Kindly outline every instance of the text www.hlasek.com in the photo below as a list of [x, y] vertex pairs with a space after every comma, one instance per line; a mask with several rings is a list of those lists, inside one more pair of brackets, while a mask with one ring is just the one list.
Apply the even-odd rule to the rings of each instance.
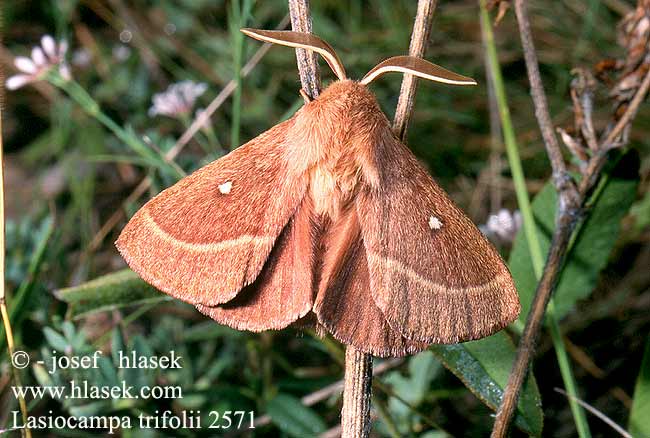
[[177, 399], [182, 398], [182, 388], [179, 386], [146, 386], [136, 389], [131, 385], [127, 385], [124, 381], [121, 385], [113, 386], [101, 386], [89, 385], [87, 381], [83, 381], [78, 383], [71, 379], [69, 387], [63, 386], [22, 386], [20, 387], [12, 386], [13, 395], [17, 398], [34, 398], [38, 399], [49, 396], [54, 399], [92, 399], [96, 400], [107, 399]]
[[[107, 430], [109, 435], [121, 430], [137, 427], [141, 429], [203, 429], [255, 428], [254, 411], [232, 410], [202, 412], [198, 410], [167, 410], [140, 412], [135, 418], [131, 415], [92, 415], [84, 416], [62, 415], [49, 410], [45, 415], [22, 415], [19, 410], [11, 410], [12, 430], [22, 429], [41, 430], [66, 428], [70, 429]], [[42, 385], [12, 386], [12, 391], [15, 398], [36, 400], [47, 398], [62, 400], [70, 399], [75, 400], [165, 399], [178, 400], [183, 398], [182, 388], [178, 386], [135, 386], [123, 381], [114, 385], [98, 385], [88, 381], [73, 379], [62, 385]], [[114, 362], [117, 369], [182, 369], [182, 358], [173, 351], [161, 356], [142, 356], [133, 351], [126, 353], [118, 350]], [[100, 361], [104, 353], [98, 350], [91, 354], [82, 355], [61, 354], [53, 349], [51, 356], [47, 361], [47, 373], [53, 375], [64, 370], [87, 369], [100, 369]], [[24, 369], [30, 365], [29, 353], [19, 350], [12, 353], [11, 362], [16, 369]], [[46, 365], [46, 361], [38, 360], [38, 365]]]
[[[255, 429], [254, 411], [210, 411], [205, 414], [198, 410], [175, 412], [168, 410], [157, 410], [150, 414], [140, 412], [135, 420], [126, 415], [88, 416], [79, 417], [54, 415], [52, 409], [44, 416], [28, 416], [25, 424], [21, 424], [20, 410], [12, 410], [13, 429], [59, 429], [63, 428], [76, 429], [105, 429], [110, 436], [120, 429], [130, 429], [135, 426], [141, 429], [201, 429], [205, 427], [212, 429], [228, 429], [232, 427]], [[94, 386], [85, 381], [80, 383], [69, 381], [70, 386], [12, 386], [14, 397], [35, 398], [49, 397], [59, 399], [162, 399], [166, 398], [175, 399], [183, 398], [181, 386], [144, 386], [138, 389], [123, 383], [117, 386]]]

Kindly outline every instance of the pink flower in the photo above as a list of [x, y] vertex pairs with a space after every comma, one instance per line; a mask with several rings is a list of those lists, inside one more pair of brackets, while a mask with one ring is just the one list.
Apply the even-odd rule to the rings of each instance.
[[162, 93], [158, 93], [153, 96], [153, 104], [148, 113], [150, 117], [158, 115], [165, 115], [171, 117], [176, 117], [189, 114], [194, 106], [196, 99], [204, 93], [207, 89], [207, 84], [203, 83], [195, 83], [189, 80], [170, 85], [166, 91]]
[[501, 209], [497, 214], [493, 214], [489, 216], [486, 224], [479, 226], [479, 229], [489, 238], [503, 244], [509, 244], [513, 242], [516, 235], [522, 224], [522, 218], [519, 211], [510, 212], [508, 209]]
[[52, 68], [58, 67], [59, 73], [63, 78], [67, 80], [71, 79], [70, 71], [68, 66], [65, 61], [65, 55], [67, 51], [68, 45], [66, 41], [62, 40], [57, 44], [53, 37], [49, 35], [44, 35], [41, 39], [41, 45], [33, 48], [31, 53], [31, 57], [19, 56], [15, 58], [14, 65], [21, 73], [8, 78], [6, 82], [6, 87], [11, 90], [17, 89], [25, 85], [42, 79], [43, 75]]

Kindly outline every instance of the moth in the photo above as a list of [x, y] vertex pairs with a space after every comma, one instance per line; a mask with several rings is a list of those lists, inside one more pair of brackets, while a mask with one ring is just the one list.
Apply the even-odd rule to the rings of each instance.
[[115, 244], [129, 265], [146, 281], [171, 296], [195, 305], [198, 310], [220, 323], [242, 330], [259, 331], [284, 328], [292, 324], [316, 323], [344, 343], [375, 356], [401, 356], [421, 351], [432, 343], [454, 343], [488, 336], [515, 320], [521, 308], [512, 277], [498, 253], [466, 215], [450, 199], [405, 145], [394, 135], [389, 122], [367, 85], [386, 72], [400, 72], [443, 83], [461, 85], [476, 84], [473, 80], [415, 57], [399, 56], [381, 62], [359, 81], [348, 80], [343, 65], [330, 45], [314, 35], [294, 32], [242, 29], [244, 33], [259, 40], [312, 50], [323, 56], [338, 78], [315, 99], [307, 101], [292, 117], [166, 189], [145, 204], [126, 225]]

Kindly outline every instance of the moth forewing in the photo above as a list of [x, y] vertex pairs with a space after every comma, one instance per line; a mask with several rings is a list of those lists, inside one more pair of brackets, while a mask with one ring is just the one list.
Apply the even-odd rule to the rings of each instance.
[[145, 280], [164, 292], [189, 303], [213, 306], [230, 301], [241, 289], [254, 281], [262, 269], [278, 237], [300, 203], [306, 190], [306, 181], [292, 175], [285, 159], [287, 132], [293, 124], [292, 119], [278, 125], [222, 158], [204, 167], [165, 190], [144, 205], [127, 224], [116, 243], [118, 249], [131, 268]]
[[508, 269], [496, 251], [475, 226], [432, 179], [406, 146], [391, 136], [378, 146], [379, 168], [381, 176], [382, 191], [362, 191], [356, 201], [369, 268], [371, 290], [373, 298], [391, 327], [408, 339], [429, 343], [453, 343], [486, 336], [504, 327], [517, 317], [520, 309], [519, 299]]

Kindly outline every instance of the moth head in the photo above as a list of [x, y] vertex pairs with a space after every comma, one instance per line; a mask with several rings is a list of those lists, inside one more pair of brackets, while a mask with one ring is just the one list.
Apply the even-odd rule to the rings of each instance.
[[336, 75], [339, 80], [343, 81], [347, 79], [346, 73], [343, 64], [332, 47], [326, 42], [320, 38], [312, 34], [292, 31], [274, 31], [245, 28], [240, 31], [248, 36], [261, 41], [314, 51], [322, 56]]
[[384, 74], [390, 72], [396, 72], [410, 74], [421, 78], [452, 85], [477, 85], [476, 80], [453, 72], [420, 58], [409, 56], [396, 56], [387, 59], [381, 62], [368, 72], [360, 82], [362, 85], [367, 85], [375, 79]]

